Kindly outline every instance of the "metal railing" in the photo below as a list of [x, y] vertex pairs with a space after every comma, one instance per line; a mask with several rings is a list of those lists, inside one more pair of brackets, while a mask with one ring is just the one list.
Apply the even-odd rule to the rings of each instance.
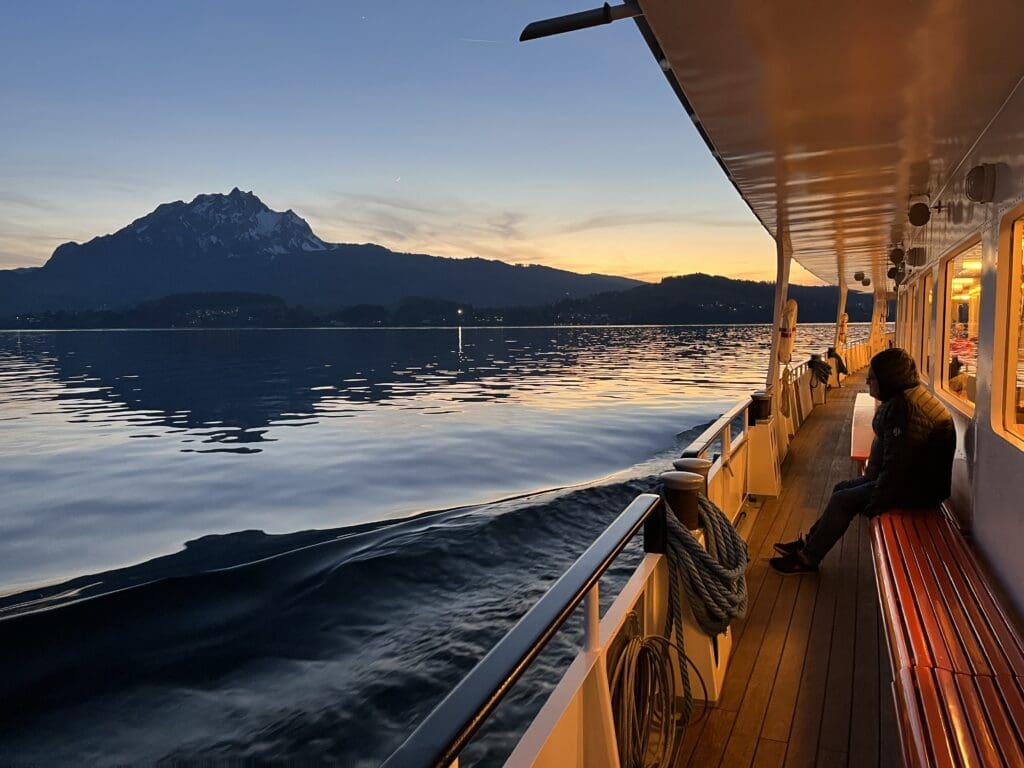
[[713, 463], [708, 474], [708, 498], [721, 508], [734, 524], [738, 522], [740, 513], [747, 496], [747, 485], [749, 455], [748, 432], [748, 411], [753, 400], [748, 395], [723, 414], [683, 450], [683, 457], [711, 459]]
[[600, 578], [633, 537], [643, 528], [645, 551], [663, 553], [665, 537], [664, 509], [658, 496], [643, 493], [636, 498], [454, 689], [439, 704], [384, 764], [385, 768], [444, 768], [456, 763], [461, 752], [516, 682], [577, 607], [586, 599], [586, 631], [584, 635], [584, 649], [594, 642], [598, 624], [598, 585]]
[[728, 457], [733, 441], [730, 427], [739, 416], [743, 415], [744, 435], [746, 430], [746, 414], [753, 400], [748, 396], [737, 402], [734, 406], [724, 413], [687, 446], [682, 455], [687, 458], [708, 458], [708, 453], [717, 442], [721, 444], [720, 452], [722, 456]]

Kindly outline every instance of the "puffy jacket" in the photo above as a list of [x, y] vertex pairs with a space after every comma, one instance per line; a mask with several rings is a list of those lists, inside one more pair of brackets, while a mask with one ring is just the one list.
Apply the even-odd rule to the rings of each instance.
[[867, 509], [870, 514], [893, 508], [917, 508], [935, 506], [949, 497], [951, 490], [951, 473], [956, 441], [955, 428], [947, 408], [920, 384], [913, 359], [902, 349], [890, 349], [876, 355], [870, 363], [876, 379], [882, 404], [878, 407], [872, 424], [875, 435], [868, 465], [867, 477], [877, 482]]

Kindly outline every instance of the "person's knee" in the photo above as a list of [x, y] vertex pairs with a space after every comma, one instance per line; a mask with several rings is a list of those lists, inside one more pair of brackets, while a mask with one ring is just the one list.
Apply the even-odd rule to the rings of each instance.
[[856, 489], [852, 488], [846, 488], [837, 490], [833, 493], [828, 506], [832, 508], [836, 511], [851, 519], [864, 510], [867, 506], [868, 499]]

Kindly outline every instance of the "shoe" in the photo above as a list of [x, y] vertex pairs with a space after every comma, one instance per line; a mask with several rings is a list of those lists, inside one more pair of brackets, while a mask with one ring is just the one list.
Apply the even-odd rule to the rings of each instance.
[[778, 542], [773, 545], [775, 550], [778, 554], [783, 556], [795, 554], [801, 551], [804, 546], [804, 541], [802, 537], [796, 540], [788, 542]]
[[798, 554], [791, 554], [784, 556], [774, 557], [769, 560], [769, 565], [777, 572], [784, 575], [811, 573], [818, 571], [818, 564], [808, 562]]

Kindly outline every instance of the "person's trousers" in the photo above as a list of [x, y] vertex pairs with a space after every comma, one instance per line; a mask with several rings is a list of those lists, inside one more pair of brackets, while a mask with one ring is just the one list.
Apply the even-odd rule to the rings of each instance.
[[865, 512], [875, 487], [875, 482], [862, 476], [836, 485], [824, 511], [805, 537], [805, 544], [802, 554], [808, 562], [819, 563], [844, 534], [856, 516]]

